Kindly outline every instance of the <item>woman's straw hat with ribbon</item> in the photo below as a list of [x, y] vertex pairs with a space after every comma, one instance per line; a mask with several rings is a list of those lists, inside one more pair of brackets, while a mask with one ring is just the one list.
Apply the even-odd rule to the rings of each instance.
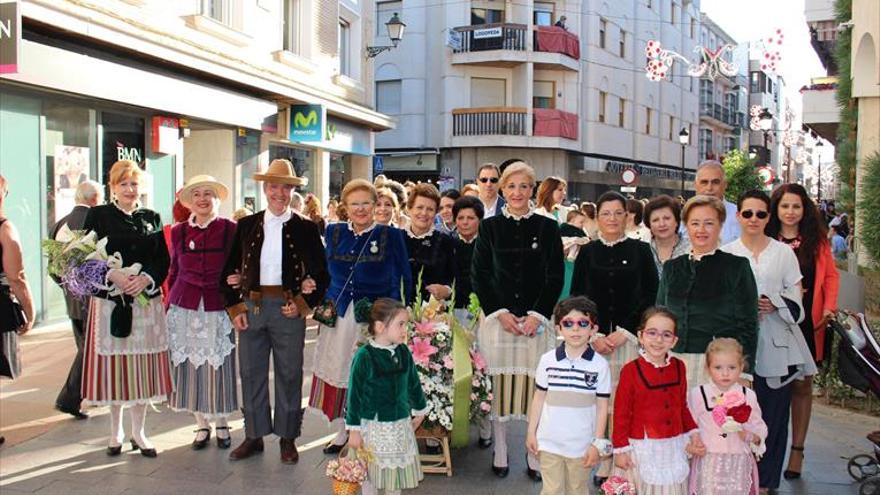
[[217, 198], [222, 202], [228, 197], [228, 190], [227, 186], [220, 182], [212, 176], [208, 175], [197, 175], [190, 178], [179, 192], [178, 197], [181, 204], [189, 208], [191, 204], [192, 197], [192, 193], [196, 188], [203, 187], [209, 187], [213, 189]]
[[290, 161], [286, 159], [275, 159], [269, 165], [268, 169], [263, 173], [254, 174], [252, 178], [256, 181], [260, 181], [287, 184], [295, 186], [304, 186], [308, 184], [308, 179], [304, 177], [297, 177]]

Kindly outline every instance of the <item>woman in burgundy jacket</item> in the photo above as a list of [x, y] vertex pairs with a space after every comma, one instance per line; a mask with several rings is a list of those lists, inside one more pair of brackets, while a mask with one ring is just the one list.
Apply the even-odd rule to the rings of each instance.
[[[815, 204], [800, 184], [783, 184], [774, 191], [771, 197], [770, 219], [765, 230], [766, 235], [789, 245], [797, 255], [802, 275], [804, 317], [800, 327], [817, 363], [821, 362], [830, 348], [830, 338], [826, 338], [826, 326], [836, 312], [839, 283], [839, 277], [827, 238], [827, 229]], [[811, 414], [812, 398], [812, 377], [806, 377], [793, 383], [791, 412], [792, 444], [787, 468], [783, 474], [786, 479], [799, 478], [804, 457], [803, 451]]]
[[196, 436], [192, 444], [194, 451], [206, 447], [211, 435], [210, 420], [214, 419], [217, 444], [221, 449], [230, 447], [230, 437], [226, 417], [238, 409], [236, 389], [236, 361], [234, 331], [225, 310], [225, 300], [220, 291], [221, 271], [235, 232], [235, 222], [218, 216], [219, 203], [229, 195], [226, 186], [209, 176], [199, 175], [190, 179], [179, 194], [180, 202], [192, 212], [188, 220], [172, 226], [169, 246], [171, 261], [168, 278], [169, 287], [167, 319], [170, 349], [176, 386], [169, 403], [173, 409], [193, 412], [197, 423]]

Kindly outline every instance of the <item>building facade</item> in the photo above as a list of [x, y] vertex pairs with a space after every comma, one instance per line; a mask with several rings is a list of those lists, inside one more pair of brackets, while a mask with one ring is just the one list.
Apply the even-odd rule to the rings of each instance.
[[[568, 180], [571, 200], [594, 200], [602, 191], [622, 186], [621, 170], [634, 167], [640, 174], [637, 194], [679, 193], [682, 153], [690, 170], [697, 164], [698, 81], [686, 76], [679, 64], [663, 82], [652, 82], [645, 77], [645, 45], [651, 38], [680, 53], [691, 53], [696, 44], [699, 22], [699, 2], [674, 0], [658, 1], [632, 0], [610, 3], [593, 0], [576, 0], [508, 2], [487, 0], [414, 2], [386, 1], [376, 2], [377, 16], [380, 20], [395, 12], [406, 12], [407, 38], [397, 49], [376, 58], [376, 93], [378, 110], [398, 118], [397, 129], [377, 135], [376, 150], [382, 172], [394, 177], [437, 181], [457, 187], [473, 180], [481, 163], [523, 159], [534, 166], [539, 176], [557, 175]], [[677, 136], [683, 127], [690, 132], [691, 143], [683, 151]]]
[[372, 4], [350, 0], [193, 0], [169, 2], [160, 0], [12, 1], [18, 13], [17, 63], [0, 73], [0, 172], [8, 178], [12, 189], [6, 203], [7, 216], [21, 229], [27, 275], [32, 283], [41, 321], [64, 316], [61, 292], [47, 279], [39, 245], [56, 221], [72, 208], [75, 183], [88, 177], [106, 183], [110, 165], [122, 157], [135, 160], [147, 171], [142, 203], [159, 211], [168, 223], [175, 192], [191, 175], [209, 173], [229, 185], [232, 199], [221, 207], [224, 215], [241, 206], [261, 209], [261, 191], [251, 177], [276, 157], [289, 158], [310, 183], [304, 190], [316, 193], [324, 203], [351, 176], [369, 176], [374, 132], [392, 128], [395, 121], [373, 110], [373, 71], [364, 51], [368, 33], [374, 31]]
[[[742, 150], [747, 143], [748, 121], [748, 87], [746, 80], [744, 64], [734, 60], [733, 52], [724, 52], [725, 60], [735, 65], [740, 72], [733, 76], [720, 75], [714, 80], [704, 78], [699, 81], [699, 119], [698, 150], [700, 160], [714, 159], [719, 160], [728, 152], [734, 150]], [[710, 18], [704, 12], [701, 16], [700, 44], [711, 50], [716, 50], [727, 44], [735, 47], [739, 44]]]

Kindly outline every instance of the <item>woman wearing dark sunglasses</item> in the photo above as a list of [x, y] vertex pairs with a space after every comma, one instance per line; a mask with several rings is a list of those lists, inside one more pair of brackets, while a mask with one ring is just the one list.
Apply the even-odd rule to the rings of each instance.
[[[830, 350], [830, 339], [826, 339], [826, 326], [837, 310], [839, 275], [835, 266], [830, 244], [827, 239], [827, 230], [819, 210], [803, 186], [796, 184], [783, 184], [772, 192], [769, 222], [765, 230], [768, 236], [786, 244], [792, 248], [798, 259], [802, 275], [804, 318], [800, 325], [801, 330], [816, 362], [821, 362]], [[804, 457], [803, 450], [811, 414], [813, 386], [811, 377], [793, 382], [792, 389], [791, 424], [792, 429], [791, 454], [784, 475], [786, 479], [799, 478]]]
[[737, 218], [741, 228], [741, 238], [721, 248], [730, 253], [748, 259], [758, 287], [759, 332], [755, 358], [754, 387], [768, 431], [766, 442], [767, 451], [758, 464], [760, 486], [762, 490], [778, 488], [787, 444], [788, 425], [793, 381], [816, 373], [815, 363], [798, 324], [805, 317], [802, 302], [802, 276], [796, 255], [788, 246], [764, 234], [769, 221], [771, 202], [767, 194], [759, 190], [745, 192], [739, 199]]

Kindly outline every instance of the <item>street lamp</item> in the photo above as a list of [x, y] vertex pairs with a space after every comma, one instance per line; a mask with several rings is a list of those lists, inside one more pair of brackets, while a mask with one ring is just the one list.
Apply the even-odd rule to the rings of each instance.
[[766, 163], [763, 165], [770, 165], [770, 156], [768, 144], [769, 134], [771, 132], [773, 124], [773, 116], [765, 106], [758, 116], [759, 129], [763, 132], [763, 145], [766, 155]]
[[816, 144], [817, 151], [818, 169], [818, 182], [817, 199], [817, 203], [821, 203], [822, 187], [822, 159], [821, 155], [823, 143], [820, 139]]
[[366, 46], [367, 58], [374, 58], [380, 53], [391, 49], [397, 47], [403, 36], [406, 26], [399, 18], [397, 13], [394, 13], [391, 19], [385, 23], [389, 37], [393, 45], [377, 46]]
[[689, 143], [689, 133], [687, 129], [683, 126], [679, 134], [679, 139], [681, 146], [681, 195], [683, 199], [685, 196], [685, 154], [686, 148]]

